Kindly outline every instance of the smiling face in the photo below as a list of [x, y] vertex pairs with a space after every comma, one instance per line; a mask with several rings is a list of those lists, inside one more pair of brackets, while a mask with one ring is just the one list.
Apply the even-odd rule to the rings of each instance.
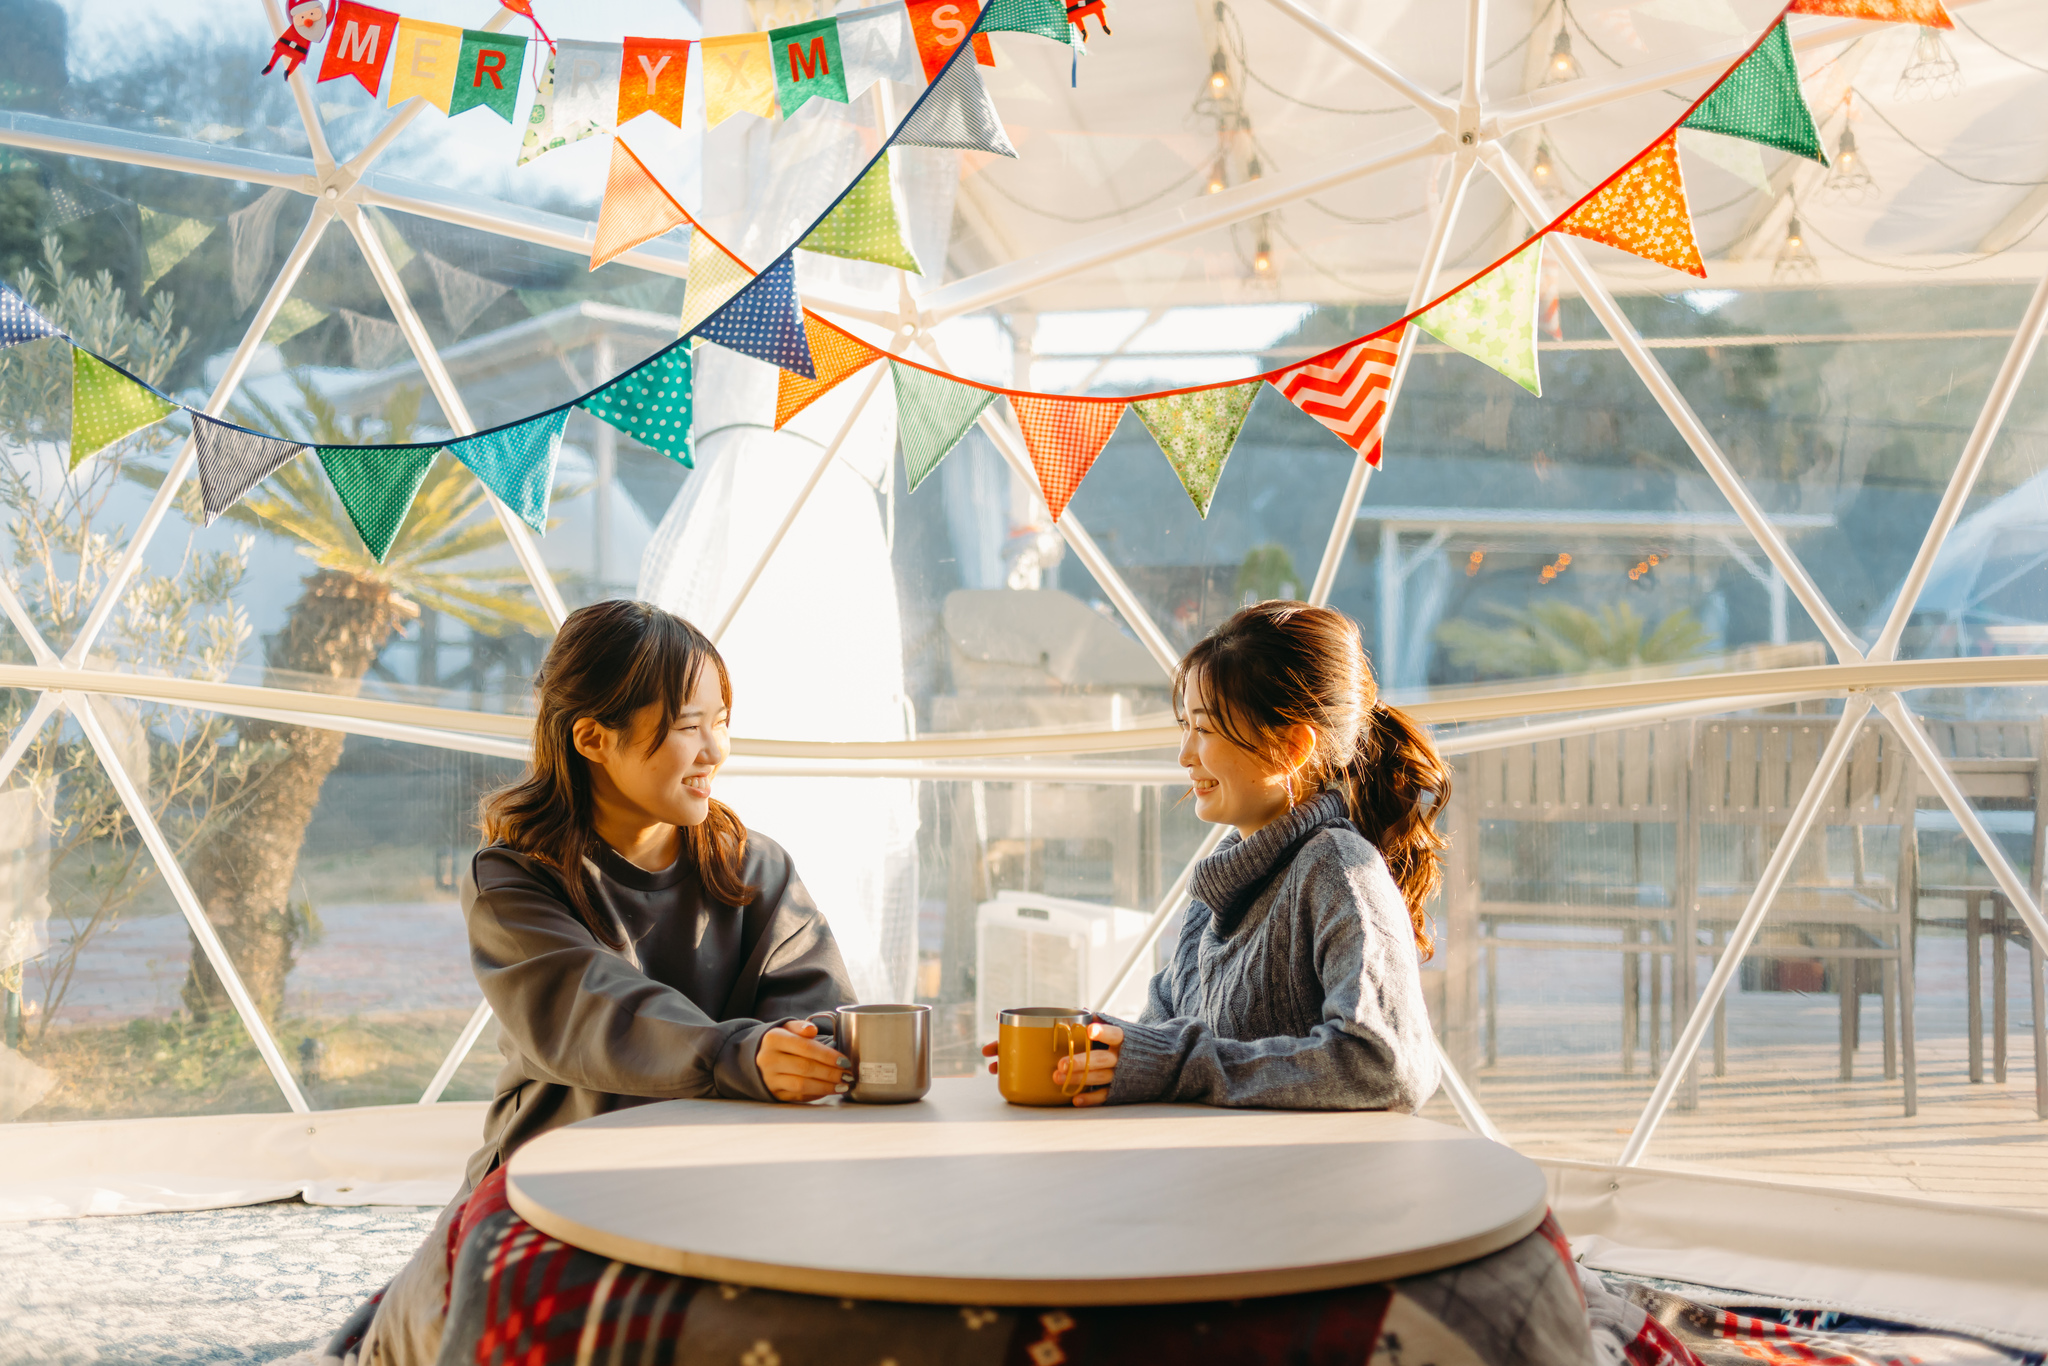
[[325, 8], [323, 3], [315, 3], [311, 0], [290, 6], [289, 17], [293, 27], [307, 42], [318, 42], [325, 33]]
[[680, 714], [672, 719], [664, 716], [661, 702], [651, 703], [633, 712], [629, 727], [614, 731], [589, 716], [577, 719], [573, 732], [577, 750], [590, 764], [592, 787], [598, 806], [626, 820], [693, 828], [709, 817], [713, 779], [729, 753], [728, 718], [718, 669], [707, 662], [700, 672], [694, 692], [684, 700]]
[[[1246, 839], [1290, 809], [1289, 775], [1314, 749], [1314, 732], [1305, 726], [1292, 726], [1278, 736], [1277, 751], [1292, 756], [1292, 761], [1242, 746], [1226, 734], [1200, 669], [1187, 675], [1183, 700], [1182, 741], [1178, 761], [1189, 773], [1197, 816], [1206, 823], [1234, 825]], [[1297, 790], [1292, 795], [1297, 802], [1310, 794]], [[1242, 735], [1246, 729], [1241, 725], [1232, 728]]]

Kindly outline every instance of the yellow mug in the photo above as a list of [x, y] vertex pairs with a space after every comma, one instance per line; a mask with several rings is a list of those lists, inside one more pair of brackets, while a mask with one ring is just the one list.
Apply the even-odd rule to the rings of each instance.
[[[1082, 1063], [1091, 1047], [1087, 1029], [1094, 1019], [1089, 1011], [1057, 1007], [1028, 1007], [1000, 1011], [997, 1057], [999, 1091], [1006, 1101], [1016, 1105], [1047, 1106], [1070, 1105], [1085, 1087]], [[1068, 1058], [1068, 1079], [1064, 1084], [1055, 1080], [1052, 1071], [1060, 1058]]]

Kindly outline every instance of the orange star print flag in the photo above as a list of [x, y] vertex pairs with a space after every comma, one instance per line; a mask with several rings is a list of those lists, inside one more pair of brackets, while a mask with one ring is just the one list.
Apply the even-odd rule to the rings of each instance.
[[1578, 207], [1557, 226], [1559, 231], [1602, 243], [1704, 279], [1706, 273], [1692, 225], [1680, 171], [1675, 132], [1666, 135], [1589, 200]]

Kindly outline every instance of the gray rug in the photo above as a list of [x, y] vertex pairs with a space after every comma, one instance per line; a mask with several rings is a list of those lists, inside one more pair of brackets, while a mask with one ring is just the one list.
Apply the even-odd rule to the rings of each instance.
[[271, 1361], [322, 1342], [352, 1308], [398, 1271], [430, 1229], [439, 1209], [404, 1207], [328, 1208], [282, 1202], [262, 1206], [202, 1212], [0, 1224], [0, 1366], [28, 1363], [182, 1366], [186, 1363]]

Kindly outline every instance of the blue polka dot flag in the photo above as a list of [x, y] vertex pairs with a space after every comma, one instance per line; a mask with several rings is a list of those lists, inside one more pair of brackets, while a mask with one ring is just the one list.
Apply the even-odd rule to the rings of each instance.
[[0, 349], [40, 338], [61, 335], [57, 327], [6, 284], [0, 282]]
[[450, 442], [446, 447], [490, 490], [538, 534], [545, 534], [550, 494], [568, 411], [566, 407], [549, 411], [517, 425]]
[[795, 265], [793, 255], [786, 253], [699, 325], [689, 334], [766, 362], [810, 380], [817, 377], [795, 288]]
[[691, 452], [692, 406], [691, 349], [687, 341], [678, 340], [652, 359], [582, 399], [577, 405], [640, 443], [665, 454], [688, 468], [694, 468]]

